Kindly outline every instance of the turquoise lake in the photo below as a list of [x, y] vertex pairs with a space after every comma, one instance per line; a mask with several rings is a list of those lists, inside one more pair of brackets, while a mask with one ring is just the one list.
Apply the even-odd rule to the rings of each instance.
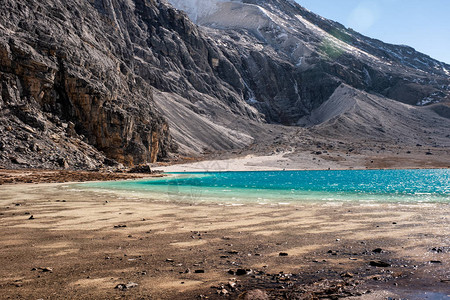
[[420, 170], [356, 170], [334, 171], [267, 171], [245, 172], [169, 173], [167, 177], [139, 180], [89, 183], [76, 185], [76, 189], [118, 193], [125, 197], [149, 198], [156, 200], [199, 202], [254, 203], [330, 202], [355, 201], [368, 202], [450, 203], [450, 169], [422, 169]]

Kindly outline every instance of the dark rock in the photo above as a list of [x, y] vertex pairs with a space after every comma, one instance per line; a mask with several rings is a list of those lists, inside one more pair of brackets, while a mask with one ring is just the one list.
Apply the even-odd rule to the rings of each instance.
[[248, 271], [244, 269], [237, 269], [235, 273], [235, 275], [241, 276], [243, 275], [247, 275], [248, 273]]
[[282, 252], [281, 253], [280, 251], [279, 256], [288, 256], [288, 253]]
[[120, 289], [118, 290], [124, 291], [138, 286], [138, 284], [133, 282], [131, 282], [127, 284], [117, 284], [115, 287], [115, 289]]
[[121, 224], [117, 225], [114, 225], [114, 228], [123, 228], [127, 227], [127, 225]]
[[139, 165], [132, 168], [127, 172], [132, 173], [137, 173], [152, 174], [152, 171], [149, 165]]
[[431, 260], [430, 263], [435, 264], [442, 264], [442, 261], [436, 260]]
[[34, 219], [34, 216], [32, 215], [27, 219], [32, 220]]
[[382, 261], [370, 261], [369, 264], [370, 266], [381, 267], [390, 267], [391, 265], [390, 263]]
[[381, 253], [384, 251], [380, 248], [377, 248], [371, 251], [374, 253]]
[[198, 274], [199, 273], [205, 273], [205, 270], [201, 269], [198, 269], [193, 272]]
[[65, 169], [69, 168], [69, 164], [67, 162], [65, 158], [58, 158], [57, 161], [58, 165], [62, 168]]

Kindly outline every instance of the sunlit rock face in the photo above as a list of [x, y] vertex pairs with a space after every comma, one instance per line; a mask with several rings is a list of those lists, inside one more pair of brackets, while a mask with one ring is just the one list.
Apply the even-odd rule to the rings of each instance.
[[169, 0], [176, 8], [186, 11], [193, 21], [200, 26], [200, 31], [211, 37], [214, 42], [233, 63], [245, 84], [244, 98], [261, 112], [269, 122], [276, 122], [292, 125], [327, 100], [341, 83], [345, 83], [355, 88], [382, 95], [411, 105], [421, 105], [449, 100], [449, 86], [448, 65], [437, 61], [406, 46], [391, 45], [365, 37], [335, 22], [325, 19], [310, 12], [292, 1], [279, 0], [209, 1], [193, 1]]

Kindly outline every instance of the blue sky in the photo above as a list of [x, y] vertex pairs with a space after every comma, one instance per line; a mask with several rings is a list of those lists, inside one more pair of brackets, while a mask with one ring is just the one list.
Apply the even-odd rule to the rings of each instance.
[[450, 64], [450, 0], [337, 0], [296, 0], [299, 4], [316, 13], [326, 18], [334, 20], [367, 36], [379, 39], [388, 43], [409, 45], [419, 51], [429, 55], [434, 58]]

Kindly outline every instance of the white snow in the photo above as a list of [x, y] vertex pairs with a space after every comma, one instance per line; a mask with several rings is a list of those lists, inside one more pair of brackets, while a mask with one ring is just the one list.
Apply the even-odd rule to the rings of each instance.
[[300, 15], [296, 15], [296, 17], [299, 21], [305, 25], [308, 30], [312, 31], [316, 35], [322, 37], [323, 39], [332, 43], [337, 47], [342, 50], [351, 53], [356, 56], [363, 55], [375, 61], [379, 61], [378, 58], [366, 52], [348, 44], [338, 39], [312, 23], [307, 20]]

